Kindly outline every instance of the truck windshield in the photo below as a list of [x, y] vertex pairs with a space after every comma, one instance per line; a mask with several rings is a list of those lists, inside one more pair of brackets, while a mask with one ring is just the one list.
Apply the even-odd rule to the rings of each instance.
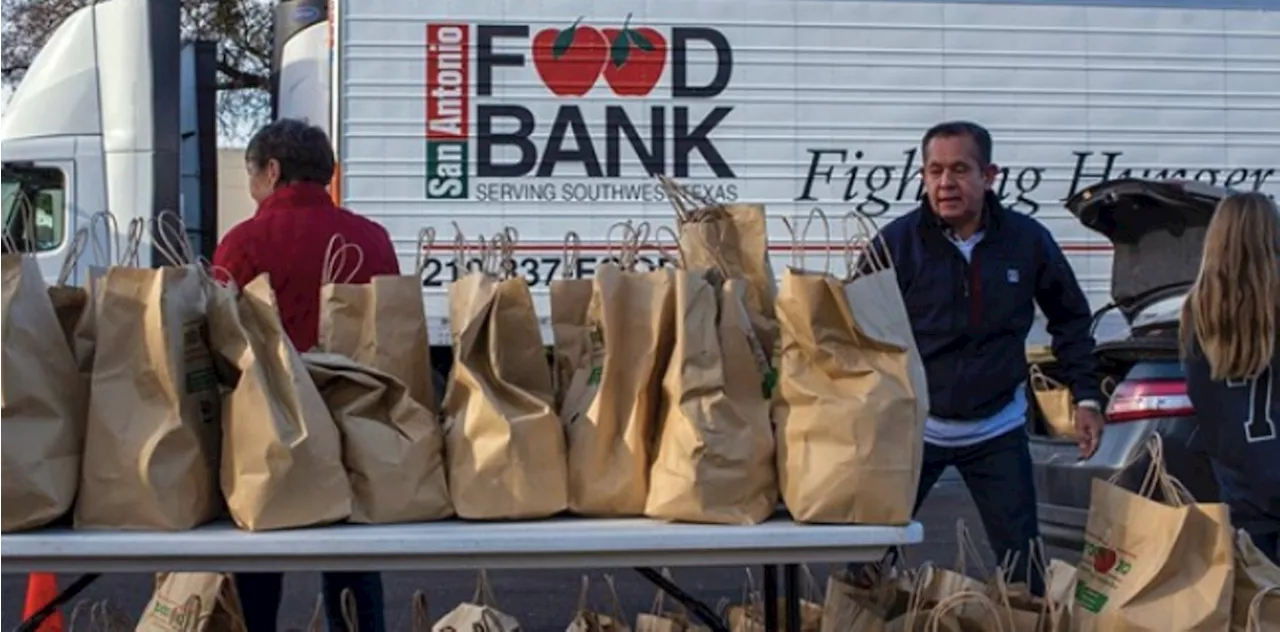
[[2, 191], [4, 252], [16, 250], [22, 252], [45, 251], [59, 248], [64, 238], [66, 222], [65, 176], [61, 169], [20, 163], [3, 163]]

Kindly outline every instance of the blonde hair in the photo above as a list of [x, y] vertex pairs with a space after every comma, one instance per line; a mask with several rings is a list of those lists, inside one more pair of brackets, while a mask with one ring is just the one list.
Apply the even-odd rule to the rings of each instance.
[[1200, 271], [1182, 309], [1182, 349], [1184, 358], [1194, 342], [1198, 342], [1209, 364], [1212, 380], [1245, 379], [1257, 376], [1269, 365], [1275, 347], [1277, 314], [1280, 309], [1280, 212], [1273, 201], [1259, 191], [1231, 195], [1220, 202], [1207, 229]]

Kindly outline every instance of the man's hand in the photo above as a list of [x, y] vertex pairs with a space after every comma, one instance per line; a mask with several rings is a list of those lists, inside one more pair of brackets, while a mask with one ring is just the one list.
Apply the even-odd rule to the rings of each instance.
[[1078, 443], [1082, 460], [1091, 458], [1097, 450], [1100, 443], [1105, 421], [1101, 413], [1091, 406], [1078, 406], [1075, 411], [1074, 420]]

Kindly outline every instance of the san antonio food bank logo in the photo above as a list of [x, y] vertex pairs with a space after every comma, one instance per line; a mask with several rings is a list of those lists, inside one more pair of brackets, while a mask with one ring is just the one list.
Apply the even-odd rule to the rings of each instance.
[[[637, 167], [649, 176], [664, 174], [687, 179], [692, 161], [700, 159], [717, 178], [733, 179], [737, 176], [716, 146], [711, 134], [735, 107], [710, 101], [728, 88], [733, 68], [733, 51], [723, 33], [705, 26], [672, 26], [666, 35], [653, 27], [633, 25], [629, 14], [619, 25], [596, 28], [579, 18], [561, 27], [543, 28], [532, 34], [529, 24], [429, 23], [426, 28], [427, 199], [466, 199], [472, 196], [472, 179], [502, 180], [545, 178], [572, 173], [577, 182], [562, 182], [565, 187], [581, 187], [598, 179], [636, 177]], [[529, 108], [530, 94], [518, 91], [529, 84], [510, 74], [522, 70], [536, 77], [555, 98], [553, 115]], [[617, 99], [577, 100], [604, 87]], [[670, 75], [661, 95], [653, 94], [665, 75]], [[508, 88], [498, 96], [497, 86]]]

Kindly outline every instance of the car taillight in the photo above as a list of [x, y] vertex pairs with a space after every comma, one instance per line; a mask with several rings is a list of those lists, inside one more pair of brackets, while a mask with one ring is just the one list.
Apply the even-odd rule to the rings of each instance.
[[1120, 423], [1160, 417], [1190, 416], [1194, 414], [1194, 408], [1188, 395], [1184, 380], [1128, 380], [1120, 383], [1116, 388], [1108, 404], [1106, 414], [1107, 421], [1111, 423]]

